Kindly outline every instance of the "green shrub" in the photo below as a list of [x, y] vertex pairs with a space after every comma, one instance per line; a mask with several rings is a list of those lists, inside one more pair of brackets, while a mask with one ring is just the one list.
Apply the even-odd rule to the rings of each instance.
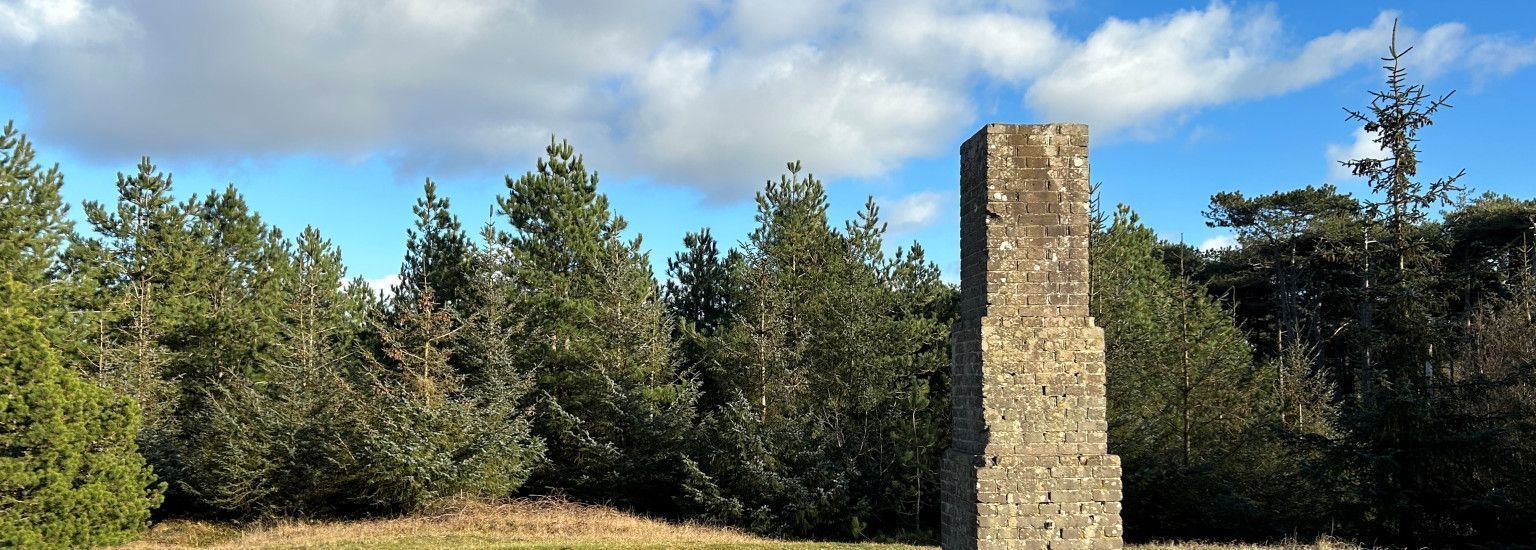
[[0, 280], [0, 504], [0, 545], [11, 547], [76, 547], [114, 544], [131, 540], [148, 526], [151, 509], [160, 503], [162, 490], [134, 443], [139, 424], [137, 405], [85, 380], [63, 365], [46, 340], [26, 288], [5, 275]]

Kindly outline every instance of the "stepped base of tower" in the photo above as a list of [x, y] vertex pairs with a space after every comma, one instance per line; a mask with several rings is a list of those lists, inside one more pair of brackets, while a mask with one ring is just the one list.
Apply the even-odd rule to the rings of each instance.
[[952, 449], [946, 454], [943, 466], [943, 548], [947, 550], [1032, 549], [1046, 550], [1089, 549], [1116, 549], [1122, 546], [1120, 465], [1118, 456], [1106, 454], [1016, 454], [1011, 448], [1003, 452], [968, 453]]

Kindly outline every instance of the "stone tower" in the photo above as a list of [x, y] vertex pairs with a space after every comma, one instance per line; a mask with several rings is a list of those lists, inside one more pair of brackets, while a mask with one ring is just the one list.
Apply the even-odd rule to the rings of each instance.
[[943, 547], [948, 550], [1021, 548], [1040, 549], [1118, 548], [1122, 546], [1120, 460], [1106, 451], [1104, 335], [1089, 315], [1089, 273], [1090, 189], [1086, 124], [1020, 125], [988, 124], [961, 146], [961, 318], [952, 330], [953, 439], [943, 466]]

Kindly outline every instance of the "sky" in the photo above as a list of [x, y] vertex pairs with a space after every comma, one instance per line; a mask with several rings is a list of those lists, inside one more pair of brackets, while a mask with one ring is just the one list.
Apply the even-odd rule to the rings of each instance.
[[1383, 79], [1380, 63], [1396, 20], [1410, 78], [1437, 94], [1455, 90], [1453, 106], [1423, 132], [1421, 176], [1432, 178], [1462, 170], [1474, 190], [1536, 197], [1536, 178], [1527, 175], [1536, 115], [1526, 98], [1536, 86], [1536, 2], [1204, 2], [1072, 0], [971, 1], [713, 0], [537, 0], [219, 1], [0, 0], [0, 118], [13, 119], [36, 143], [41, 161], [62, 166], [68, 201], [112, 200], [116, 175], [147, 155], [173, 176], [180, 197], [234, 184], [262, 216], [291, 235], [312, 224], [340, 246], [351, 274], [383, 282], [399, 269], [413, 202], [430, 176], [471, 231], [494, 219], [490, 209], [506, 178], [531, 170], [553, 135], [570, 141], [601, 176], [600, 188], [643, 241], [660, 278], [685, 233], [707, 227], [725, 243], [740, 243], [754, 226], [753, 194], [795, 159], [827, 185], [834, 224], [851, 217], [873, 196], [890, 226], [887, 248], [919, 242], [951, 281], [958, 275], [958, 145], [986, 123], [1084, 122], [1090, 125], [1092, 176], [1107, 203], [1127, 203], [1165, 238], [1207, 248], [1231, 245], [1231, 235], [1204, 225], [1210, 195], [1236, 189], [1252, 195], [1329, 182], [1360, 196], [1369, 190], [1338, 167], [1338, 160], [1380, 154], [1342, 109], [1365, 107]]

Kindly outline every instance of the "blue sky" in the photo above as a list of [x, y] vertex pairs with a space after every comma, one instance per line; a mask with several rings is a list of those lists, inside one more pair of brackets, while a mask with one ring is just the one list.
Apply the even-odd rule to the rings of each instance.
[[835, 218], [850, 217], [873, 195], [893, 226], [888, 245], [920, 241], [951, 279], [956, 275], [958, 144], [986, 122], [1088, 122], [1092, 133], [1091, 170], [1107, 201], [1129, 203], [1166, 238], [1215, 246], [1224, 238], [1200, 217], [1211, 194], [1225, 189], [1259, 193], [1330, 181], [1359, 194], [1364, 185], [1338, 172], [1336, 159], [1373, 154], [1340, 107], [1362, 107], [1381, 82], [1379, 62], [1393, 18], [1400, 19], [1400, 43], [1417, 45], [1406, 65], [1433, 92], [1457, 90], [1453, 108], [1425, 133], [1423, 175], [1434, 177], [1464, 168], [1471, 187], [1525, 197], [1536, 195], [1536, 180], [1527, 175], [1536, 116], [1526, 97], [1536, 86], [1536, 4], [1528, 2], [1177, 2], [896, 0], [874, 3], [828, 0], [480, 2], [401, 0], [350, 3], [321, 1], [140, 2], [0, 0], [0, 117], [14, 118], [37, 143], [44, 161], [62, 164], [69, 201], [110, 199], [116, 175], [146, 153], [174, 177], [181, 196], [234, 183], [265, 218], [291, 234], [312, 224], [341, 246], [352, 274], [379, 280], [398, 270], [412, 202], [430, 175], [472, 229], [485, 222], [505, 175], [528, 171], [552, 134], [568, 137], [602, 175], [603, 189], [649, 248], [659, 277], [685, 232], [708, 226], [727, 243], [743, 239], [753, 225], [752, 193], [795, 158], [827, 183]]

